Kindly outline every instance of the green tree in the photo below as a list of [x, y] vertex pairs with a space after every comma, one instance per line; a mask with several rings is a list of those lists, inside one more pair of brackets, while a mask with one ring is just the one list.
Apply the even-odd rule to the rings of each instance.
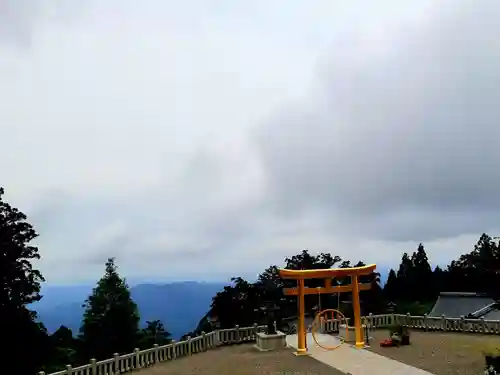
[[284, 283], [279, 274], [279, 268], [275, 265], [271, 265], [273, 266], [268, 267], [265, 271], [258, 276], [257, 284], [260, 286], [266, 299], [279, 299], [283, 297], [283, 291]]
[[472, 252], [460, 256], [458, 260], [451, 263], [448, 269], [450, 276], [449, 284], [464, 291], [468, 291], [490, 293], [494, 299], [500, 298], [497, 286], [500, 282], [500, 250], [497, 243], [495, 243], [491, 237], [484, 233], [480, 237]]
[[227, 286], [213, 298], [211, 315], [217, 317], [221, 328], [232, 328], [236, 325], [245, 326], [251, 325], [259, 319], [258, 307], [262, 304], [262, 290], [258, 284], [250, 283], [240, 277], [231, 278], [233, 285]]
[[64, 368], [67, 364], [78, 365], [77, 350], [78, 342], [73, 336], [72, 330], [64, 326], [60, 326], [60, 328], [51, 335], [50, 338], [52, 352], [49, 360], [48, 360], [44, 369], [46, 373], [55, 372]]
[[330, 253], [321, 253], [316, 256], [311, 255], [307, 249], [301, 251], [301, 253], [285, 259], [286, 268], [295, 270], [306, 269], [324, 269], [331, 268], [337, 263], [341, 262], [341, 258], [337, 256], [333, 257]]
[[154, 344], [157, 344], [161, 346], [170, 343], [171, 341], [170, 337], [171, 333], [166, 330], [163, 324], [160, 320], [155, 320], [151, 321], [146, 321], [146, 327], [141, 331], [140, 348], [146, 349], [153, 347]]
[[410, 281], [413, 299], [420, 302], [425, 302], [434, 300], [437, 296], [437, 291], [433, 283], [433, 272], [428, 260], [423, 244], [420, 244], [416, 252], [411, 256], [412, 266], [411, 279]]
[[[298, 254], [285, 259], [285, 268], [294, 270], [307, 269], [328, 269], [341, 262], [343, 260], [338, 256], [333, 256], [329, 253], [321, 253], [315, 256], [310, 254], [308, 250], [304, 249]], [[305, 307], [306, 311], [311, 311], [312, 308], [320, 303], [323, 308], [330, 308], [336, 306], [337, 297], [329, 295], [307, 295], [305, 298]], [[320, 287], [324, 285], [324, 279], [309, 279], [304, 281], [305, 287]], [[285, 287], [292, 287], [296, 286], [294, 280], [285, 280]], [[288, 302], [287, 305], [296, 306], [296, 297], [287, 298]], [[341, 280], [341, 283], [345, 281]]]
[[112, 357], [113, 353], [130, 353], [137, 346], [139, 338], [139, 315], [137, 306], [131, 298], [130, 291], [125, 281], [118, 273], [114, 258], [109, 258], [105, 265], [105, 274], [98, 282], [92, 293], [84, 304], [85, 310], [82, 326], [80, 330], [80, 338], [82, 342], [83, 354], [86, 360], [92, 358], [103, 359]]
[[[383, 290], [380, 284], [380, 273], [373, 271], [368, 275], [359, 277], [359, 282], [365, 284], [371, 284], [371, 289], [366, 291], [360, 291], [360, 297], [362, 308], [362, 314], [366, 315], [370, 313], [378, 314], [383, 312], [385, 308], [385, 303], [384, 299]], [[365, 262], [359, 261], [354, 267], [359, 267], [366, 266]]]
[[398, 281], [396, 273], [394, 269], [390, 269], [386, 283], [383, 288], [385, 299], [389, 302], [395, 302], [399, 296], [397, 295], [398, 289]]
[[32, 262], [40, 258], [37, 247], [29, 245], [38, 235], [34, 228], [27, 221], [26, 215], [3, 200], [4, 189], [0, 186], [0, 316], [4, 326], [2, 330], [2, 338], [3, 344], [2, 355], [12, 363], [17, 364], [13, 374], [23, 374], [34, 373], [40, 369], [46, 359], [49, 350], [47, 333], [42, 324], [36, 322], [36, 313], [27, 308], [30, 304], [41, 299], [40, 290], [40, 283], [44, 281], [41, 273], [33, 267]]
[[433, 288], [436, 294], [436, 299], [440, 292], [444, 292], [449, 291], [449, 286], [448, 282], [449, 278], [449, 274], [448, 270], [443, 270], [440, 266], [436, 266], [433, 272], [432, 280], [433, 282], [434, 288]]
[[470, 261], [471, 265], [475, 272], [474, 273], [475, 280], [481, 291], [491, 294], [495, 298], [500, 297], [500, 293], [498, 291], [498, 286], [500, 283], [500, 251], [497, 244], [493, 240], [491, 237], [484, 233], [483, 233], [475, 246], [471, 256], [472, 260]]
[[413, 263], [409, 255], [405, 252], [402, 256], [401, 261], [399, 268], [397, 272], [397, 288], [396, 295], [398, 300], [409, 301], [413, 299], [412, 281], [413, 273]]

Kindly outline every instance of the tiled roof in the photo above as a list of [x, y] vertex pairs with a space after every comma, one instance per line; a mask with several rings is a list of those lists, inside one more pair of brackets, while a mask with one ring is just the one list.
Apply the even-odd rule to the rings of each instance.
[[460, 292], [442, 292], [429, 315], [434, 317], [444, 315], [448, 317], [455, 317], [466, 316], [475, 312], [495, 302], [494, 300], [481, 294]]

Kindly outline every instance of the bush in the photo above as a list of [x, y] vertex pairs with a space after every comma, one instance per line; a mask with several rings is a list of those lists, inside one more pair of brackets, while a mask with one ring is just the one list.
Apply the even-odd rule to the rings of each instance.
[[500, 356], [500, 348], [495, 345], [491, 345], [483, 348], [483, 353], [485, 356], [498, 357]]
[[390, 336], [393, 341], [400, 345], [409, 345], [410, 343], [410, 333], [408, 327], [404, 326], [400, 324], [396, 324], [390, 327]]
[[391, 335], [395, 334], [402, 337], [405, 336], [409, 336], [409, 328], [401, 324], [394, 324], [389, 328], [390, 332]]
[[486, 369], [485, 374], [496, 374], [500, 373], [500, 348], [492, 345], [493, 346], [488, 346], [483, 349], [483, 353], [485, 357], [485, 365]]
[[409, 313], [413, 316], [422, 316], [429, 313], [434, 305], [434, 302], [431, 303], [427, 302], [426, 303], [412, 302], [396, 301], [395, 313], [400, 314], [405, 314]]

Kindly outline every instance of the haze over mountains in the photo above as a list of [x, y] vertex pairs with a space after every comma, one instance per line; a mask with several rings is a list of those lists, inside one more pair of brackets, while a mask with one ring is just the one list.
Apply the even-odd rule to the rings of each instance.
[[[132, 298], [138, 304], [142, 326], [146, 321], [158, 319], [162, 321], [168, 331], [172, 334], [172, 338], [176, 339], [195, 328], [200, 320], [208, 311], [212, 302], [212, 297], [228, 283], [209, 283], [189, 281], [164, 284], [140, 284], [131, 287]], [[34, 305], [34, 309], [38, 312], [40, 321], [42, 321], [51, 334], [62, 325], [72, 329], [74, 333], [78, 333], [81, 323], [84, 310], [82, 304], [91, 292], [94, 285], [85, 285], [51, 286], [47, 285], [42, 289], [43, 299]]]
[[[209, 311], [212, 300], [216, 293], [224, 288], [230, 282], [205, 282], [187, 281], [185, 282], [163, 283], [149, 283], [139, 284], [131, 287], [132, 298], [138, 304], [142, 325], [149, 320], [161, 320], [174, 339], [178, 339], [183, 335], [196, 328], [201, 318]], [[40, 321], [44, 323], [48, 331], [52, 333], [62, 325], [72, 329], [74, 333], [78, 333], [84, 311], [82, 304], [92, 291], [93, 285], [45, 285], [42, 290], [43, 299], [34, 305], [34, 309], [38, 312]], [[377, 270], [381, 273], [381, 284], [385, 282], [388, 272], [385, 267]]]

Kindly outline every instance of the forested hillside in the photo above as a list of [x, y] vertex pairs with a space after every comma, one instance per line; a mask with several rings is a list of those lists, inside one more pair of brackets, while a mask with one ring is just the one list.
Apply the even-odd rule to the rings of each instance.
[[[40, 272], [32, 267], [32, 261], [40, 257], [38, 248], [29, 245], [38, 235], [23, 213], [2, 200], [3, 191], [0, 187], [0, 274], [2, 286], [0, 293], [0, 315], [5, 326], [2, 336], [4, 343], [3, 355], [17, 365], [8, 372], [13, 375], [33, 374], [41, 370], [48, 372], [59, 370], [69, 363], [76, 365], [87, 363], [90, 358], [103, 359], [111, 357], [115, 352], [124, 353], [132, 352], [135, 347], [147, 348], [156, 343], [161, 345], [169, 342], [168, 323], [153, 319], [140, 328], [140, 318], [136, 302], [132, 298], [130, 289], [118, 272], [114, 259], [110, 258], [105, 265], [103, 275], [86, 301], [80, 329], [76, 333], [62, 325], [54, 334], [49, 334], [34, 312], [29, 309], [33, 302], [41, 299], [40, 285], [44, 280]], [[472, 251], [451, 262], [445, 269], [431, 267], [422, 243], [413, 253], [404, 253], [398, 269], [390, 271], [385, 287], [381, 288], [377, 272], [365, 277], [360, 281], [372, 283], [373, 289], [361, 293], [363, 313], [380, 313], [386, 310], [388, 302], [395, 301], [398, 311], [419, 314], [426, 312], [440, 291], [468, 291], [483, 292], [498, 299], [498, 290], [492, 287], [500, 284], [500, 255], [499, 244], [483, 233]], [[282, 288], [294, 284], [279, 279], [278, 266], [293, 269], [311, 269], [358, 266], [374, 260], [345, 260], [333, 254], [327, 253], [313, 255], [306, 249], [296, 255], [286, 258], [283, 265], [272, 265], [261, 273], [254, 284], [238, 277], [213, 297], [211, 309], [194, 331], [185, 334], [193, 335], [219, 327], [245, 326], [266, 320], [260, 308], [265, 302], [272, 301], [281, 306], [281, 315], [286, 317], [296, 315], [296, 301], [294, 297], [283, 297]], [[306, 309], [311, 312], [320, 302], [322, 307], [337, 307], [339, 301], [336, 296], [311, 296], [306, 296]], [[350, 295], [341, 296], [341, 308], [350, 316], [348, 300]], [[323, 284], [323, 280], [306, 280], [306, 286], [315, 287]], [[338, 279], [334, 283], [345, 284], [350, 280]]]
[[[396, 312], [420, 315], [428, 313], [440, 292], [447, 291], [473, 292], [484, 293], [495, 299], [499, 298], [496, 285], [500, 285], [500, 245], [486, 234], [482, 234], [471, 252], [462, 255], [444, 268], [432, 267], [422, 244], [412, 253], [403, 252], [398, 269], [390, 269], [385, 286], [381, 288], [378, 272], [363, 278], [360, 282], [372, 282], [372, 290], [361, 292], [362, 314], [386, 312], [389, 302], [396, 302]], [[281, 308], [282, 317], [296, 315], [296, 297], [284, 297], [282, 291], [283, 287], [294, 286], [294, 281], [281, 280], [278, 274], [278, 268], [282, 266], [291, 269], [312, 269], [359, 266], [365, 264], [363, 261], [352, 262], [328, 253], [323, 253], [315, 256], [310, 254], [308, 250], [304, 250], [298, 254], [286, 259], [283, 265], [272, 265], [261, 274], [256, 283], [250, 283], [241, 278], [233, 278], [233, 286], [228, 286], [214, 297], [211, 310], [207, 315], [221, 327], [226, 328], [236, 325], [248, 325], [256, 321], [263, 321], [263, 316], [258, 307], [263, 305], [265, 301], [275, 301]], [[306, 311], [312, 312], [320, 303], [323, 308], [340, 308], [348, 316], [352, 317], [352, 310], [349, 303], [339, 303], [337, 296], [317, 295], [305, 295]], [[200, 323], [197, 334], [200, 330], [209, 331], [213, 325], [205, 318]], [[305, 280], [305, 285], [311, 287], [322, 286], [323, 280]], [[340, 301], [349, 301], [351, 296], [346, 293], [340, 297]], [[340, 285], [350, 283], [348, 279], [335, 280]]]

